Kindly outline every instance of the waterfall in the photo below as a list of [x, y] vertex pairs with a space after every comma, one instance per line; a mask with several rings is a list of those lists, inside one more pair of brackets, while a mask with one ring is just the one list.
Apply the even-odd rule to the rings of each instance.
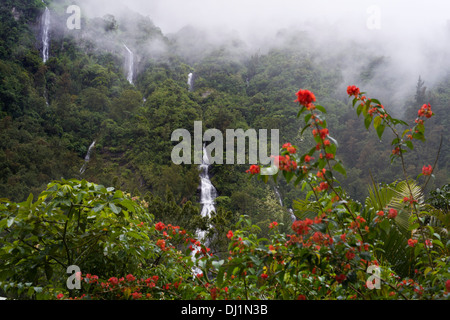
[[188, 79], [187, 83], [189, 87], [189, 91], [192, 92], [194, 88], [193, 73], [189, 73], [188, 78]]
[[84, 174], [85, 171], [90, 160], [90, 156], [93, 149], [95, 145], [96, 141], [94, 140], [91, 145], [90, 145], [87, 153], [85, 157], [85, 161], [81, 169], [80, 168], [80, 173], [81, 175]]
[[131, 85], [132, 83], [133, 85], [134, 71], [134, 56], [132, 51], [124, 44], [123, 44], [126, 49], [128, 53], [128, 55], [126, 59], [126, 64], [128, 72], [127, 79]]
[[[209, 159], [205, 146], [203, 146], [203, 154], [202, 163], [199, 167], [200, 173], [200, 185], [201, 193], [200, 204], [202, 205], [201, 216], [211, 218], [211, 213], [215, 211], [215, 200], [217, 196], [217, 191], [210, 180], [209, 173], [209, 168], [210, 164]], [[200, 230], [196, 230], [196, 238], [205, 245], [208, 246], [208, 239], [204, 239], [207, 231]], [[192, 259], [195, 260], [195, 254], [198, 250], [192, 250]], [[192, 271], [196, 274], [200, 272], [197, 268]]]
[[42, 53], [43, 57], [43, 62], [46, 63], [49, 57], [49, 42], [50, 42], [49, 38], [50, 22], [51, 24], [50, 17], [50, 11], [47, 6], [41, 19], [42, 29], [42, 45], [43, 49]]
[[275, 186], [274, 189], [274, 191], [279, 201], [281, 207], [283, 207], [283, 203], [282, 198], [280, 194], [277, 186]]
[[[279, 201], [281, 207], [284, 207], [282, 198], [279, 192], [278, 187], [279, 186], [275, 186], [274, 189], [275, 194]], [[292, 208], [290, 208], [289, 211], [291, 218], [292, 222], [295, 222], [297, 219], [294, 213]]]

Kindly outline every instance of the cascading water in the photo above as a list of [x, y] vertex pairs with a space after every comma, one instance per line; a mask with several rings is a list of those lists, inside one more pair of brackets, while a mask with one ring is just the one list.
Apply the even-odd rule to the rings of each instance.
[[283, 207], [283, 202], [277, 186], [275, 186], [274, 189], [274, 191], [279, 201], [281, 207]]
[[193, 73], [189, 73], [188, 78], [188, 79], [187, 83], [189, 87], [189, 91], [192, 92], [194, 88], [194, 81], [193, 77], [194, 77]]
[[49, 57], [49, 47], [50, 43], [49, 34], [50, 26], [51, 22], [50, 17], [50, 10], [46, 7], [41, 19], [42, 29], [42, 50], [43, 62], [46, 63]]
[[[281, 207], [284, 207], [282, 198], [278, 189], [278, 186], [275, 186], [274, 189], [275, 194], [277, 197], [279, 201]], [[294, 213], [292, 208], [290, 208], [289, 211], [291, 218], [292, 222], [295, 222], [297, 219]]]
[[[203, 154], [202, 163], [199, 167], [200, 173], [200, 183], [201, 195], [200, 204], [202, 205], [201, 216], [211, 218], [211, 213], [215, 211], [215, 200], [217, 196], [217, 191], [210, 180], [209, 173], [209, 169], [210, 163], [209, 158], [207, 154], [205, 146], [203, 148]], [[196, 236], [197, 240], [208, 246], [208, 239], [204, 239], [207, 231], [201, 230], [196, 230]], [[195, 254], [199, 248], [195, 248], [192, 252], [192, 259], [195, 260]], [[202, 271], [195, 269], [193, 271], [195, 275]]]
[[134, 55], [132, 51], [124, 44], [123, 44], [126, 49], [128, 53], [127, 59], [126, 60], [126, 64], [128, 72], [127, 79], [131, 85], [132, 83], [133, 85], [134, 71]]
[[92, 151], [95, 146], [96, 141], [94, 140], [90, 146], [85, 157], [85, 161], [81, 169], [80, 170], [80, 174], [83, 175], [85, 171], [90, 160], [90, 156]]

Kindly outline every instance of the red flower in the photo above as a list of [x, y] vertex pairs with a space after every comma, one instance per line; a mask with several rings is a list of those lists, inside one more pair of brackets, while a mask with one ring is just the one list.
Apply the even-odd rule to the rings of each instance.
[[160, 222], [156, 223], [155, 226], [156, 230], [161, 231], [165, 228], [165, 227], [164, 223]]
[[60, 293], [57, 295], [57, 299], [59, 300], [63, 298], [64, 296], [64, 294]]
[[404, 197], [403, 200], [403, 202], [410, 202], [410, 204], [414, 204], [412, 203], [416, 202], [418, 201], [412, 198]]
[[327, 182], [321, 182], [319, 186], [319, 190], [321, 191], [328, 190], [329, 186]]
[[233, 237], [233, 233], [230, 229], [227, 234], [227, 238], [230, 239]]
[[306, 155], [304, 159], [305, 162], [308, 163], [313, 159], [314, 159], [314, 158], [308, 155]]
[[433, 169], [431, 165], [427, 165], [429, 166], [423, 166], [422, 170], [422, 174], [425, 175], [431, 175], [433, 171]]
[[297, 300], [306, 300], [306, 296], [305, 295], [301, 295], [301, 293], [297, 298]]
[[400, 149], [401, 148], [397, 147], [396, 148], [392, 150], [392, 154], [397, 155], [400, 153]]
[[419, 117], [425, 116], [426, 118], [430, 118], [433, 114], [433, 113], [431, 109], [431, 105], [429, 104], [425, 104], [419, 109], [418, 114]]
[[130, 274], [126, 276], [126, 278], [128, 282], [131, 282], [137, 279], [131, 274]]
[[414, 239], [413, 241], [413, 239], [409, 239], [408, 241], [408, 245], [411, 247], [414, 247], [415, 245], [418, 241]]
[[131, 294], [133, 298], [133, 299], [137, 300], [135, 299], [140, 299], [142, 296], [142, 294], [137, 292], [135, 292]]
[[312, 92], [308, 90], [304, 90], [300, 89], [296, 94], [297, 96], [297, 100], [295, 100], [295, 102], [299, 102], [302, 105], [309, 108], [312, 106], [310, 106], [312, 102], [316, 101], [316, 97], [315, 96]]
[[327, 128], [323, 128], [325, 129], [322, 129], [319, 131], [321, 139], [324, 140], [329, 134], [329, 130]]
[[296, 152], [296, 148], [292, 146], [289, 146], [287, 149], [287, 151], [291, 154], [297, 153]]
[[354, 85], [352, 86], [348, 86], [347, 91], [348, 95], [350, 96], [354, 95], [356, 98], [360, 93], [360, 89]]
[[166, 244], [165, 240], [161, 239], [159, 239], [156, 244], [157, 246], [161, 248], [161, 250], [165, 250], [165, 246]]
[[293, 231], [300, 235], [308, 233], [310, 229], [309, 226], [313, 224], [313, 222], [311, 219], [307, 218], [304, 220], [298, 220], [293, 223], [292, 226]]
[[342, 274], [338, 275], [335, 277], [335, 278], [338, 283], [342, 283], [346, 278], [346, 275]]
[[391, 208], [390, 210], [389, 208], [388, 218], [390, 219], [394, 219], [396, 218], [398, 213], [396, 209]]
[[355, 255], [356, 254], [351, 251], [347, 251], [346, 253], [346, 257], [348, 260], [352, 260], [355, 256]]
[[268, 275], [264, 273], [262, 274], [261, 275], [262, 280], [263, 279], [267, 279], [268, 277]]
[[118, 278], [114, 277], [111, 277], [108, 281], [114, 286], [118, 284], [119, 282]]
[[446, 281], [445, 285], [446, 289], [446, 292], [450, 292], [450, 279]]
[[292, 146], [291, 143], [287, 143], [283, 144], [282, 148], [286, 149]]
[[249, 169], [245, 172], [249, 173], [253, 174], [251, 175], [258, 174], [260, 173], [260, 167], [257, 165], [251, 165]]
[[274, 221], [275, 222], [270, 223], [269, 228], [271, 229], [277, 226], [278, 226], [278, 222]]

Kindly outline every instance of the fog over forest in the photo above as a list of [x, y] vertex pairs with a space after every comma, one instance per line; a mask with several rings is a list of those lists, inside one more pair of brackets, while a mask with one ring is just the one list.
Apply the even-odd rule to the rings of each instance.
[[[181, 33], [185, 47], [180, 51], [189, 52], [204, 52], [205, 48], [235, 45], [237, 40], [241, 41], [240, 45], [245, 47], [247, 54], [264, 53], [282, 43], [284, 35], [306, 34], [311, 41], [307, 44], [313, 47], [313, 52], [319, 52], [328, 59], [339, 59], [333, 63], [340, 63], [344, 77], [349, 83], [360, 72], [359, 67], [366, 65], [367, 61], [358, 60], [358, 53], [348, 52], [349, 45], [356, 43], [359, 51], [384, 58], [385, 65], [383, 70], [379, 70], [380, 76], [394, 78], [398, 89], [397, 102], [405, 98], [403, 93], [411, 90], [415, 86], [419, 74], [429, 87], [448, 73], [449, 68], [450, 38], [450, 4], [443, 0], [423, 1], [388, 1], [346, 0], [342, 1], [324, 0], [311, 2], [305, 1], [283, 0], [210, 1], [202, 0], [185, 1], [177, 0], [154, 1], [134, 0], [93, 1], [78, 0], [84, 15], [91, 17], [101, 17], [107, 14], [118, 16], [138, 13], [149, 18], [168, 37]], [[342, 58], [348, 55], [352, 57], [347, 60]], [[190, 34], [185, 30], [196, 31]]]

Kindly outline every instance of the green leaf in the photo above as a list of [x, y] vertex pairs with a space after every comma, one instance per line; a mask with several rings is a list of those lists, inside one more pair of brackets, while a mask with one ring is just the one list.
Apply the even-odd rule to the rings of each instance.
[[311, 118], [312, 116], [312, 114], [307, 114], [304, 119], [304, 122], [307, 124]]
[[96, 204], [94, 208], [93, 207], [92, 211], [98, 213], [96, 212], [100, 212], [104, 208], [105, 204]]
[[363, 109], [363, 106], [365, 106], [360, 104], [357, 108], [356, 112], [357, 112], [358, 117], [359, 117]]
[[342, 163], [337, 162], [333, 167], [333, 169], [345, 176], [346, 176], [346, 172], [345, 168], [340, 164]]
[[9, 218], [7, 221], [7, 227], [10, 228], [14, 222], [15, 221], [15, 217], [11, 217], [13, 218]]
[[383, 135], [385, 129], [385, 125], [384, 124], [380, 124], [382, 125], [379, 125], [376, 129], [377, 134], [380, 140], [382, 139], [382, 135]]
[[365, 117], [365, 119], [364, 123], [367, 130], [368, 130], [372, 122], [372, 117], [369, 115]]
[[111, 209], [115, 214], [119, 214], [121, 212], [121, 208], [116, 206], [114, 203], [109, 203], [109, 206]]
[[323, 106], [319, 105], [315, 105], [316, 109], [320, 110], [321, 112], [326, 114], [327, 112], [325, 108]]
[[408, 140], [406, 141], [405, 142], [406, 145], [409, 149], [414, 150], [414, 146], [412, 142]]
[[141, 235], [136, 232], [132, 231], [129, 231], [127, 234], [127, 236], [129, 236], [138, 240], [144, 240], [144, 239]]
[[382, 122], [382, 118], [379, 116], [377, 116], [373, 121], [374, 128], [377, 129], [377, 128]]

